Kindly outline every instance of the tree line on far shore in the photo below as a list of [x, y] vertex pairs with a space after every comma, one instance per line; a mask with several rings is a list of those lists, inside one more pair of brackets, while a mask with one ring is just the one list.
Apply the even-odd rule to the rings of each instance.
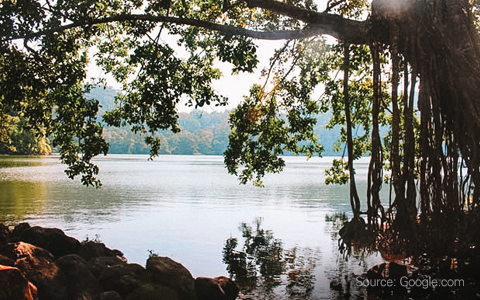
[[[179, 123], [181, 131], [175, 134], [170, 131], [160, 131], [156, 134], [161, 140], [160, 154], [201, 155], [222, 155], [227, 148], [230, 129], [228, 120], [230, 112], [226, 111], [220, 112], [216, 111], [208, 112], [200, 110], [193, 110], [188, 113], [179, 113]], [[56, 149], [51, 148], [48, 140], [38, 138], [33, 131], [25, 128], [21, 116], [11, 116], [5, 131], [9, 138], [9, 142], [0, 142], [0, 154], [17, 154], [22, 155], [49, 154]], [[122, 127], [118, 128], [105, 126], [103, 134], [109, 144], [109, 154], [150, 154], [150, 146], [146, 144], [144, 135], [133, 133], [130, 127]], [[332, 130], [325, 128], [331, 116], [324, 114], [318, 116], [318, 121], [315, 130], [324, 149], [323, 156], [343, 155], [343, 148], [339, 142], [340, 134], [339, 130]], [[96, 88], [91, 90], [88, 96], [99, 101], [101, 106], [99, 114], [114, 108], [114, 97], [120, 91], [113, 89]]]

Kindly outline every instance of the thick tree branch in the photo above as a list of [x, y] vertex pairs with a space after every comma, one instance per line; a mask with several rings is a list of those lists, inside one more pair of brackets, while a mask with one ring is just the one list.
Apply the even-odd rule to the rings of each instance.
[[320, 27], [328, 34], [340, 40], [353, 44], [368, 44], [367, 25], [366, 21], [358, 21], [346, 19], [339, 15], [325, 13], [321, 13], [293, 6], [283, 2], [272, 0], [245, 0], [249, 8], [259, 8], [263, 9], [298, 20], [302, 21], [314, 27]]
[[[143, 21], [161, 23], [169, 23], [173, 24], [195, 26], [219, 32], [223, 34], [235, 35], [239, 35], [256, 39], [272, 40], [291, 39], [300, 39], [323, 35], [329, 35], [339, 39], [346, 36], [338, 33], [336, 29], [343, 30], [351, 25], [351, 20], [344, 19], [339, 17], [337, 26], [330, 26], [331, 20], [325, 26], [319, 22], [310, 25], [301, 30], [262, 31], [251, 30], [243, 28], [194, 19], [163, 16], [158, 16], [143, 14], [129, 14], [89, 20], [84, 20], [57, 27], [35, 32], [25, 36], [12, 36], [8, 37], [4, 36], [0, 40], [5, 41], [23, 39], [31, 39], [54, 33], [63, 32], [70, 29], [117, 22], [136, 21]], [[366, 39], [354, 34], [354, 38], [348, 38], [354, 43], [362, 43]]]

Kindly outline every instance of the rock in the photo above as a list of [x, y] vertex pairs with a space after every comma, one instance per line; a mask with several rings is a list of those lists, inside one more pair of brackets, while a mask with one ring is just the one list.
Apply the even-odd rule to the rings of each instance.
[[14, 267], [0, 265], [0, 299], [11, 300], [33, 300], [38, 299], [36, 293], [36, 287], [32, 284], [24, 277], [19, 269]]
[[27, 229], [31, 228], [31, 226], [27, 223], [21, 223], [16, 226], [15, 227], [12, 232], [12, 237], [14, 236], [18, 236]]
[[222, 276], [214, 278], [199, 277], [195, 279], [195, 286], [197, 294], [198, 300], [233, 300], [237, 298], [239, 292], [239, 288], [237, 286], [232, 280], [227, 277]]
[[10, 232], [9, 228], [2, 223], [0, 223], [0, 247], [8, 242], [10, 238], [11, 233]]
[[195, 279], [195, 287], [197, 294], [198, 300], [223, 300], [225, 296], [225, 293], [218, 282], [212, 278], [199, 277]]
[[53, 255], [48, 251], [37, 246], [22, 242], [7, 245], [8, 253], [9, 257], [15, 259], [15, 265], [20, 269], [27, 279], [35, 283], [45, 279], [52, 279], [58, 272], [58, 266], [55, 264]]
[[[182, 300], [186, 300], [186, 298], [181, 298], [174, 289], [161, 284], [155, 283], [146, 283], [141, 286], [131, 293], [125, 300]], [[192, 298], [195, 299], [197, 298]]]
[[8, 257], [0, 254], [0, 265], [9, 266], [13, 266], [11, 267], [15, 266], [15, 261]]
[[114, 291], [108, 291], [100, 294], [99, 299], [100, 300], [122, 300], [121, 296], [116, 292]]
[[31, 281], [38, 288], [38, 295], [40, 299], [59, 300], [68, 299], [67, 282], [65, 276], [56, 263], [52, 254], [46, 250], [30, 244], [22, 242], [8, 244], [6, 248], [9, 256], [16, 260], [15, 265], [19, 268], [29, 281]]
[[88, 261], [88, 265], [90, 270], [95, 277], [98, 278], [103, 270], [112, 267], [112, 266], [125, 264], [125, 261], [117, 257], [98, 257], [92, 259]]
[[167, 257], [152, 256], [147, 261], [147, 268], [137, 264], [129, 264], [120, 251], [107, 248], [105, 244], [93, 241], [89, 241], [81, 243], [76, 239], [66, 236], [64, 232], [55, 228], [30, 227], [28, 223], [19, 224], [12, 232], [0, 223], [0, 300], [115, 300], [204, 300], [233, 300], [237, 298], [239, 290], [236, 284], [227, 277], [208, 278], [200, 277], [196, 281], [184, 266]]
[[169, 287], [176, 291], [182, 300], [196, 300], [195, 281], [190, 272], [181, 264], [167, 257], [151, 256], [147, 261], [146, 268], [154, 283], [155, 283]]
[[16, 243], [8, 243], [2, 248], [0, 253], [10, 259], [14, 261], [20, 258], [33, 255], [36, 253], [41, 256], [48, 257], [53, 260], [55, 258], [46, 250], [31, 244], [23, 242], [18, 242]]
[[234, 300], [238, 297], [239, 291], [239, 289], [236, 283], [229, 278], [224, 276], [222, 276], [214, 278], [220, 285], [225, 293], [225, 299], [228, 300]]
[[77, 239], [67, 236], [62, 230], [55, 228], [43, 228], [38, 226], [32, 227], [25, 225], [27, 223], [22, 223], [16, 227], [12, 233], [12, 238], [17, 241], [21, 241], [29, 243], [45, 249], [52, 253], [56, 258], [69, 254], [79, 253], [78, 252], [80, 248], [80, 243]]
[[38, 292], [38, 296], [40, 300], [46, 299], [51, 300], [62, 300], [69, 299], [69, 293], [67, 289], [67, 284], [64, 273], [60, 273], [52, 279], [47, 279], [42, 281], [37, 284]]
[[104, 243], [92, 241], [81, 242], [80, 248], [78, 254], [82, 257], [87, 261], [88, 261], [93, 258], [102, 257], [107, 257], [111, 256], [114, 257], [119, 256], [123, 257], [123, 253], [121, 251], [117, 250], [113, 250], [106, 247]]
[[101, 290], [98, 282], [90, 271], [86, 261], [78, 255], [74, 254], [70, 254], [61, 257], [57, 261], [58, 266], [62, 270], [66, 277], [68, 290], [71, 299], [93, 299], [100, 294]]
[[129, 264], [124, 262], [116, 257], [101, 257], [93, 259], [89, 262], [89, 267], [93, 274], [97, 279], [100, 285], [103, 290], [112, 290], [118, 292], [120, 296], [125, 297], [144, 283], [146, 277], [146, 269], [140, 265], [136, 264]]

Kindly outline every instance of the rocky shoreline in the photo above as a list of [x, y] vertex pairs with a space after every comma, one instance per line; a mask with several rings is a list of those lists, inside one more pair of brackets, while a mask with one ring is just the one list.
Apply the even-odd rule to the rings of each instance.
[[194, 278], [184, 266], [167, 257], [151, 255], [144, 266], [128, 262], [121, 251], [107, 248], [103, 243], [96, 241], [80, 241], [66, 235], [62, 230], [55, 228], [32, 227], [27, 223], [22, 223], [12, 229], [0, 223], [0, 299], [19, 300], [147, 300], [154, 299], [177, 300], [233, 300], [237, 298], [239, 290], [236, 284], [230, 279], [224, 276], [213, 278], [200, 277]]

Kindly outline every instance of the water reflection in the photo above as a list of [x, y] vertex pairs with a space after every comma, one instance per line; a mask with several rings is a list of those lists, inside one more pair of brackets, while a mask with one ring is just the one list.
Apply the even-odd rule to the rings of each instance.
[[340, 236], [340, 232], [348, 222], [349, 218], [346, 214], [337, 212], [330, 215], [325, 215], [325, 220], [328, 225], [328, 230], [331, 234], [332, 240], [337, 241], [338, 250], [336, 253], [337, 258], [335, 268], [329, 271], [328, 277], [330, 281], [330, 288], [331, 294], [330, 299], [381, 299], [368, 294], [367, 288], [363, 285], [358, 284], [359, 280], [372, 266], [383, 262], [383, 259], [376, 253], [361, 245], [345, 245]]
[[315, 279], [314, 270], [319, 259], [319, 253], [308, 248], [295, 247], [291, 249], [284, 249], [281, 240], [274, 237], [273, 232], [261, 228], [261, 218], [257, 218], [251, 225], [242, 222], [240, 229], [242, 233], [243, 244], [239, 250], [239, 239], [232, 237], [226, 240], [223, 252], [223, 260], [231, 277], [236, 281], [242, 292], [244, 299], [281, 299], [281, 295], [286, 295], [288, 299], [309, 299], [315, 285]]
[[3, 168], [26, 167], [44, 166], [48, 164], [49, 159], [45, 156], [1, 156], [0, 163], [0, 169]]
[[[47, 188], [46, 184], [42, 182], [38, 183], [20, 182], [8, 182], [0, 181], [0, 190], [2, 193], [2, 200], [0, 204], [0, 220], [7, 223], [17, 220], [21, 218], [25, 219], [29, 214], [43, 214], [45, 209], [45, 201], [47, 193]], [[37, 201], [30, 201], [33, 197]]]

